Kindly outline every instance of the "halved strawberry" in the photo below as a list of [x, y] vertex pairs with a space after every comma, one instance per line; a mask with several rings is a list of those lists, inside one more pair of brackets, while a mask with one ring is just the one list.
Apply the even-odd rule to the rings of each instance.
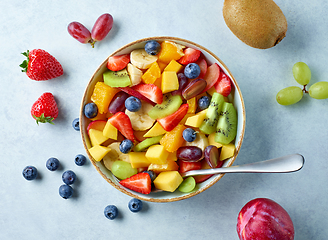
[[177, 162], [179, 166], [179, 172], [182, 173], [192, 170], [197, 170], [201, 169], [202, 165], [202, 162], [201, 161], [197, 162], [192, 162], [182, 161], [180, 158]]
[[207, 85], [206, 88], [202, 91], [205, 92], [210, 89], [210, 88], [214, 86], [214, 85], [219, 79], [221, 74], [221, 70], [218, 64], [216, 63], [215, 63], [211, 65], [207, 68], [207, 71], [203, 79], [207, 82]]
[[153, 106], [156, 105], [155, 103], [137, 91], [129, 87], [119, 87], [119, 89], [127, 93], [128, 94], [137, 98], [140, 100], [142, 100], [149, 103], [153, 105]]
[[104, 128], [107, 122], [106, 120], [96, 120], [91, 122], [90, 122], [87, 127], [87, 131], [89, 134], [89, 130], [91, 129], [100, 130], [98, 131], [103, 131]]
[[158, 104], [161, 104], [163, 101], [163, 94], [161, 89], [155, 85], [153, 84], [145, 84], [141, 83], [137, 85], [132, 88], [137, 91], [152, 101]]
[[199, 76], [197, 77], [199, 78], [203, 78], [205, 75], [207, 71], [207, 67], [208, 67], [206, 60], [203, 58], [199, 58], [196, 62], [200, 68], [201, 71]]
[[190, 63], [196, 62], [200, 56], [201, 52], [202, 51], [191, 48], [188, 47], [184, 49], [184, 56], [180, 58], [178, 62], [181, 64], [186, 65]]
[[214, 86], [217, 92], [221, 94], [226, 97], [230, 94], [231, 90], [232, 87], [230, 78], [222, 71], [220, 79], [214, 84]]
[[120, 183], [121, 185], [131, 190], [144, 194], [149, 194], [151, 191], [151, 179], [149, 174], [145, 172], [141, 172], [139, 173], [134, 175], [129, 178], [120, 181]]
[[177, 126], [187, 113], [188, 111], [189, 105], [187, 104], [182, 104], [178, 110], [172, 114], [166, 117], [159, 119], [157, 119], [157, 122], [162, 126], [164, 130], [168, 131], [168, 132], [172, 130]]
[[110, 117], [108, 120], [115, 128], [117, 128], [120, 133], [122, 133], [122, 135], [133, 142], [134, 142], [135, 139], [133, 131], [131, 122], [129, 116], [122, 112], [117, 112], [117, 113]]
[[[207, 175], [200, 175], [194, 176], [196, 183], [200, 183], [205, 181], [211, 177], [213, 176], [213, 174], [209, 174]], [[207, 163], [204, 158], [201, 162], [200, 160], [201, 166], [201, 168], [204, 169], [209, 169], [211, 168]], [[215, 167], [218, 168], [219, 168], [223, 166], [224, 161], [219, 161], [217, 166]]]
[[130, 61], [130, 54], [123, 54], [125, 55], [113, 56], [108, 58], [107, 67], [109, 70], [114, 71], [119, 71], [125, 68]]

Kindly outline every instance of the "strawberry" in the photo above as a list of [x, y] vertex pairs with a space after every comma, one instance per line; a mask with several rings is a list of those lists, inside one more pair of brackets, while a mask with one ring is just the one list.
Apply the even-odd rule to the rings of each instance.
[[131, 190], [144, 194], [149, 194], [151, 191], [151, 179], [149, 174], [145, 172], [141, 172], [139, 173], [134, 175], [129, 178], [120, 181], [120, 183], [121, 185]]
[[214, 86], [217, 92], [221, 94], [226, 97], [230, 94], [232, 86], [231, 85], [231, 81], [229, 77], [223, 72], [222, 73], [220, 78], [214, 85]]
[[157, 119], [157, 122], [162, 126], [164, 130], [168, 131], [168, 132], [172, 130], [177, 126], [187, 113], [189, 106], [188, 104], [182, 104], [178, 110], [172, 114], [166, 117], [159, 119]]
[[117, 128], [120, 133], [125, 137], [133, 142], [134, 142], [135, 139], [133, 131], [131, 122], [129, 117], [123, 112], [118, 112], [112, 116], [108, 119], [109, 123], [110, 123], [116, 128]]
[[221, 70], [221, 69], [217, 63], [213, 63], [215, 64], [210, 65], [207, 69], [206, 73], [203, 79], [207, 82], [207, 86], [206, 87], [203, 91], [202, 93], [207, 91], [208, 90], [212, 87], [213, 87], [215, 83], [219, 80], [222, 71]]
[[38, 81], [42, 81], [47, 80], [58, 77], [62, 75], [63, 75], [63, 69], [61, 65], [57, 60], [57, 59], [44, 50], [39, 49], [35, 49], [31, 51], [27, 50], [27, 52], [21, 53], [28, 58], [26, 59], [28, 60], [24, 60], [20, 67], [23, 67], [22, 72], [26, 72], [27, 75], [30, 79]]
[[141, 83], [137, 85], [132, 88], [152, 101], [158, 104], [161, 104], [163, 101], [163, 94], [161, 89], [155, 85], [153, 84], [145, 84]]
[[31, 114], [34, 119], [35, 119], [38, 125], [39, 122], [44, 123], [49, 123], [54, 124], [52, 121], [57, 118], [58, 114], [58, 109], [57, 104], [52, 93], [48, 92], [42, 94], [32, 106], [31, 110]]
[[184, 49], [184, 56], [180, 58], [178, 62], [181, 64], [186, 65], [190, 63], [196, 62], [200, 56], [201, 52], [201, 51], [191, 48], [187, 47], [189, 48]]
[[123, 54], [125, 55], [113, 56], [108, 58], [107, 67], [109, 70], [114, 71], [119, 71], [125, 68], [130, 61], [130, 54]]
[[202, 165], [202, 162], [200, 161], [196, 162], [192, 162], [182, 161], [180, 158], [177, 162], [179, 166], [179, 172], [182, 173], [192, 170], [197, 170], [201, 169]]
[[129, 87], [119, 87], [119, 89], [127, 93], [128, 94], [133, 96], [139, 99], [140, 100], [142, 100], [149, 103], [153, 105], [153, 106], [156, 105], [155, 103], [137, 91]]

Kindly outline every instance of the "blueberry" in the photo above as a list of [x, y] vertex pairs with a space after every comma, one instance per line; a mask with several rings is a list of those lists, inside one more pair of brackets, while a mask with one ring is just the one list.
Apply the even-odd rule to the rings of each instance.
[[135, 112], [139, 110], [140, 110], [141, 106], [141, 102], [138, 98], [132, 96], [128, 97], [125, 101], [125, 105], [126, 109], [130, 111], [131, 112]]
[[190, 79], [194, 79], [198, 77], [199, 76], [201, 71], [199, 65], [195, 63], [190, 63], [185, 67], [184, 72], [185, 76]]
[[120, 143], [119, 148], [122, 153], [127, 153], [131, 151], [133, 147], [133, 143], [132, 141], [128, 139], [125, 139]]
[[79, 120], [79, 118], [75, 118], [72, 123], [73, 128], [77, 131], [80, 131]]
[[210, 100], [208, 96], [201, 96], [203, 97], [199, 98], [198, 102], [198, 106], [200, 110], [204, 110], [208, 108], [210, 104]]
[[79, 154], [75, 156], [75, 164], [79, 166], [83, 166], [86, 162], [86, 157], [84, 155], [80, 154]]
[[93, 103], [89, 103], [84, 106], [84, 115], [88, 118], [92, 118], [96, 117], [98, 113], [98, 109], [96, 104], [92, 102]]
[[183, 133], [183, 138], [188, 142], [192, 142], [196, 139], [197, 133], [194, 129], [190, 128], [188, 128], [184, 130]]
[[73, 193], [73, 188], [70, 186], [66, 184], [64, 184], [60, 186], [59, 189], [59, 194], [62, 198], [67, 199], [71, 197]]
[[148, 170], [144, 171], [144, 172], [148, 173], [150, 177], [152, 182], [154, 181], [157, 175], [156, 173], [150, 170]]
[[76, 176], [74, 172], [70, 170], [65, 171], [62, 175], [62, 179], [65, 184], [70, 185], [74, 183], [76, 179]]
[[53, 171], [57, 170], [60, 164], [58, 159], [53, 157], [49, 158], [46, 162], [46, 166], [48, 170]]
[[118, 210], [116, 206], [114, 205], [109, 205], [105, 207], [104, 212], [105, 217], [111, 220], [114, 220], [118, 215]]
[[160, 52], [161, 48], [161, 46], [158, 42], [154, 40], [149, 40], [151, 41], [147, 41], [145, 45], [145, 51], [150, 55], [156, 55]]
[[135, 212], [139, 212], [141, 209], [142, 211], [143, 203], [141, 200], [134, 198], [130, 200], [128, 204], [128, 209], [129, 207], [130, 211]]
[[33, 166], [26, 166], [23, 170], [22, 172], [23, 176], [26, 180], [34, 180], [37, 176], [38, 172], [37, 174], [37, 169]]

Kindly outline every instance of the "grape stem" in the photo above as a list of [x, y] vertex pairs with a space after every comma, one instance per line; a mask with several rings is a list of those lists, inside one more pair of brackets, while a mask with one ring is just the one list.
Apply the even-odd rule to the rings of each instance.
[[92, 39], [91, 39], [87, 42], [91, 44], [92, 48], [94, 48], [94, 43], [95, 45], [96, 41]]
[[307, 84], [306, 86], [305, 84], [302, 91], [305, 93], [309, 93], [308, 92], [306, 88]]

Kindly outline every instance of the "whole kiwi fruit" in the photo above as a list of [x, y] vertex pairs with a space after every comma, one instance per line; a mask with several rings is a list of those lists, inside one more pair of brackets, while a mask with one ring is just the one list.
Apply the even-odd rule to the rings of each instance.
[[287, 28], [287, 20], [280, 8], [273, 0], [225, 0], [223, 7], [223, 16], [226, 24], [233, 33], [242, 41], [248, 45], [255, 48], [264, 49], [270, 48], [276, 45], [286, 36]]

